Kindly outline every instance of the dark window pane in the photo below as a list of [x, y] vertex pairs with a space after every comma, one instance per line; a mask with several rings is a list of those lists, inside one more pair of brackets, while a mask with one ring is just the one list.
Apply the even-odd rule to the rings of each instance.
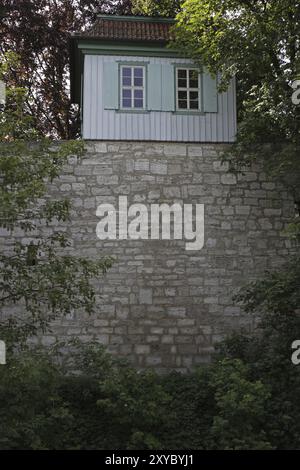
[[129, 89], [123, 89], [123, 98], [131, 98], [131, 90]]
[[187, 91], [178, 91], [178, 96], [179, 100], [187, 100]]
[[123, 98], [123, 108], [131, 108], [131, 99], [129, 99], [125, 98], [124, 100]]
[[135, 99], [134, 102], [134, 107], [137, 108], [143, 108], [143, 100], [141, 99]]
[[192, 80], [198, 80], [198, 72], [195, 70], [189, 70], [189, 79]]
[[187, 70], [181, 69], [179, 69], [178, 72], [178, 78], [186, 78], [187, 74]]
[[178, 105], [180, 110], [181, 109], [187, 109], [187, 101], [185, 100], [179, 100]]
[[122, 80], [123, 86], [131, 86], [131, 77], [123, 77], [123, 82]]
[[190, 70], [189, 73], [189, 84], [190, 88], [198, 88], [199, 84], [198, 79], [198, 72], [194, 70]]
[[189, 88], [198, 88], [199, 84], [198, 86], [198, 80], [190, 80], [189, 86], [191, 87]]
[[134, 77], [143, 77], [143, 69], [141, 68], [135, 68], [134, 71]]
[[190, 100], [198, 100], [198, 93], [197, 91], [194, 91], [190, 92]]
[[143, 99], [143, 90], [134, 90], [134, 98], [137, 99]]
[[198, 101], [194, 100], [196, 101], [190, 101], [190, 109], [194, 109], [192, 110], [196, 109], [197, 110], [199, 108], [198, 103]]
[[143, 85], [143, 78], [134, 78], [134, 86], [138, 86], [142, 87]]
[[129, 67], [123, 67], [122, 70], [123, 78], [124, 76], [128, 77], [131, 77], [132, 69]]
[[186, 88], [187, 86], [187, 80], [185, 79], [179, 79], [178, 82], [178, 87], [182, 88]]

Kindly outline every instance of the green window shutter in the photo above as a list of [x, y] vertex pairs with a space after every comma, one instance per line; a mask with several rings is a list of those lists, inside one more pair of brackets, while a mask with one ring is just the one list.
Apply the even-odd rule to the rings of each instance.
[[104, 109], [119, 109], [119, 70], [118, 63], [114, 62], [104, 62], [104, 76], [103, 91]]
[[210, 75], [206, 69], [204, 69], [203, 76], [203, 111], [206, 112], [217, 113], [218, 111], [218, 98], [217, 85], [217, 81], [216, 77], [214, 78]]
[[175, 69], [173, 65], [162, 65], [162, 111], [175, 111]]
[[147, 105], [148, 110], [153, 111], [162, 111], [162, 68], [161, 64], [149, 64], [147, 70], [147, 87], [148, 95], [147, 99], [148, 101]]

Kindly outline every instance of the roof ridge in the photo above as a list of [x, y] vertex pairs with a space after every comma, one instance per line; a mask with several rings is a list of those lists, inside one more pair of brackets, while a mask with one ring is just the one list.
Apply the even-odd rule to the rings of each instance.
[[[91, 38], [101, 40], [133, 40], [140, 41], [163, 42], [167, 42], [173, 37], [170, 29], [174, 23], [170, 21], [128, 21], [128, 18], [136, 18], [123, 16], [121, 21], [111, 21], [113, 15], [98, 15], [96, 22], [87, 30], [81, 33], [76, 33], [72, 35], [76, 37]], [[146, 19], [150, 17], [142, 17]]]
[[97, 18], [104, 19], [110, 21], [125, 21], [136, 22], [157, 23], [175, 23], [175, 18], [165, 17], [142, 16], [126, 15], [117, 15], [103, 14], [99, 14], [98, 13]]

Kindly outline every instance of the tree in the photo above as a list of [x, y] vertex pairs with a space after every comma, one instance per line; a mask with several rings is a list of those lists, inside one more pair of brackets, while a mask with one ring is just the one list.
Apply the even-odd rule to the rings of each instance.
[[8, 405], [0, 408], [0, 450], [30, 449], [39, 450], [96, 450], [121, 448], [127, 450], [176, 449], [180, 450], [205, 449], [272, 449], [265, 430], [268, 424], [267, 406], [270, 394], [267, 387], [258, 380], [250, 380], [248, 368], [239, 360], [223, 360], [207, 368], [202, 368], [191, 374], [172, 373], [164, 376], [148, 371], [139, 371], [130, 367], [123, 361], [111, 356], [98, 344], [82, 344], [75, 342], [68, 350], [67, 363], [76, 364], [76, 372], [72, 373], [65, 363], [57, 362], [59, 345], [52, 346], [49, 351], [42, 347], [36, 347], [10, 358], [10, 367], [5, 367], [0, 376], [0, 400]]
[[269, 272], [261, 279], [243, 288], [237, 296], [235, 300], [241, 303], [250, 315], [260, 310], [261, 317], [256, 331], [250, 334], [243, 332], [234, 335], [226, 340], [220, 347], [220, 354], [228, 360], [239, 360], [248, 366], [250, 381], [259, 380], [267, 386], [271, 394], [265, 405], [266, 431], [270, 443], [278, 449], [290, 449], [299, 448], [300, 438], [300, 428], [299, 424], [300, 414], [299, 397], [300, 383], [299, 366], [293, 364], [291, 358], [293, 352], [292, 343], [300, 338], [300, 264], [298, 258], [277, 272]]
[[158, 0], [133, 0], [133, 12], [135, 13], [142, 14], [148, 16], [160, 16], [173, 17], [179, 12], [182, 1], [178, 0], [166, 0], [162, 1]]
[[[0, 225], [3, 243], [0, 259], [0, 303], [1, 309], [0, 336], [2, 340], [21, 341], [41, 329], [45, 331], [52, 319], [81, 307], [89, 312], [93, 309], [95, 294], [92, 284], [93, 279], [106, 271], [111, 266], [111, 259], [92, 261], [68, 254], [67, 248], [70, 243], [65, 233], [55, 231], [46, 237], [42, 229], [58, 221], [68, 221], [70, 205], [69, 200], [55, 200], [47, 198], [47, 183], [59, 176], [63, 164], [70, 154], [82, 155], [84, 148], [83, 142], [70, 142], [56, 146], [50, 141], [39, 134], [32, 126], [33, 117], [24, 112], [24, 104], [27, 98], [26, 90], [19, 88], [7, 88], [7, 103], [4, 111], [0, 115]], [[0, 78], [4, 79], [5, 71], [18, 66], [16, 57], [11, 54], [6, 58], [10, 65], [0, 66]], [[16, 314], [12, 316], [6, 314], [12, 305], [16, 305]], [[9, 235], [14, 236], [9, 244]]]
[[241, 166], [257, 160], [263, 163], [267, 171], [273, 175], [284, 179], [294, 193], [295, 199], [299, 201], [300, 174], [299, 155], [300, 141], [300, 106], [295, 106], [292, 102], [292, 91], [291, 84], [296, 77], [300, 54], [299, 48], [300, 40], [300, 8], [297, 0], [288, 0], [284, 2], [277, 0], [256, 1], [252, 0], [188, 0], [183, 3], [181, 11], [177, 17], [178, 22], [176, 46], [183, 52], [208, 68], [213, 74], [220, 73], [221, 79], [221, 88], [226, 86], [232, 76], [236, 73], [238, 86], [238, 129], [237, 142], [231, 149], [232, 160], [235, 166]]
[[131, 0], [32, 0], [2, 0], [0, 14], [1, 18], [0, 29], [0, 55], [12, 50], [19, 54], [20, 66], [17, 72], [13, 68], [9, 76], [11, 85], [24, 88], [28, 91], [24, 104], [28, 113], [33, 117], [35, 127], [45, 135], [63, 139], [73, 138], [78, 134], [79, 124], [79, 116], [77, 107], [71, 105], [69, 94], [69, 39], [72, 32], [87, 29], [95, 20], [98, 13], [115, 13], [119, 14], [130, 13], [131, 5]]

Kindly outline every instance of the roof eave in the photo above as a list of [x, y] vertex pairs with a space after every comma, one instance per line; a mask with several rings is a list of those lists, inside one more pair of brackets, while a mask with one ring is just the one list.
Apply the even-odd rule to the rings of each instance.
[[99, 14], [98, 13], [97, 18], [105, 19], [111, 21], [141, 22], [152, 23], [174, 24], [176, 22], [175, 18], [158, 17], [142, 16], [131, 16], [121, 15], [123, 16], [115, 15], [111, 15]]

